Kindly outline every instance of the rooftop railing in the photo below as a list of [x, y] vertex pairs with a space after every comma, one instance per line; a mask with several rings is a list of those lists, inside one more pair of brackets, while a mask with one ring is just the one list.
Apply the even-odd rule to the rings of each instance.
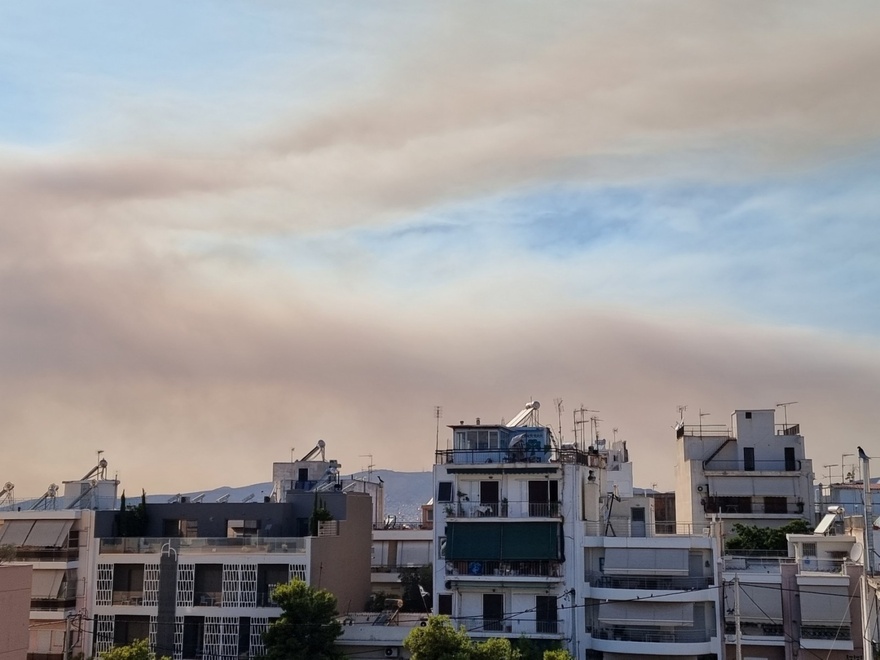
[[786, 461], [787, 460], [756, 460], [752, 463], [747, 463], [741, 459], [733, 460], [726, 460], [712, 459], [704, 462], [704, 470], [709, 471], [761, 472], [801, 472], [801, 461], [798, 459]]
[[511, 561], [481, 560], [477, 561], [457, 560], [455, 561], [446, 561], [445, 570], [447, 576], [473, 577], [546, 577], [557, 578], [562, 576], [562, 569], [559, 562], [547, 560]]
[[460, 501], [455, 503], [441, 503], [447, 516], [451, 518], [490, 518], [494, 517], [509, 518], [561, 517], [561, 502], [534, 502], [522, 501], [485, 503], [481, 502]]
[[567, 463], [576, 464], [592, 467], [603, 467], [606, 462], [605, 456], [594, 450], [585, 450], [567, 447], [565, 448], [545, 447], [539, 450], [531, 451], [521, 451], [505, 449], [455, 449], [437, 450], [436, 455], [436, 464], [475, 465], [494, 464], [516, 464], [525, 465], [537, 463]]
[[159, 554], [170, 547], [180, 554], [204, 554], [220, 552], [227, 553], [271, 553], [304, 554], [306, 550], [305, 537], [280, 537], [268, 538], [250, 537], [228, 538], [122, 538], [102, 538], [100, 542], [100, 554]]
[[732, 556], [724, 556], [723, 561], [723, 570], [727, 571], [763, 573], [780, 573], [782, 564], [796, 564], [798, 574], [809, 573], [846, 574], [846, 565], [850, 562], [846, 559], [807, 557], [803, 557], [798, 560], [791, 557]]

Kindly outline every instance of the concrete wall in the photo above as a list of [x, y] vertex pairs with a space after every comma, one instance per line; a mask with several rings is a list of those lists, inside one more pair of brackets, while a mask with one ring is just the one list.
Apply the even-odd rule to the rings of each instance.
[[29, 620], [32, 577], [32, 566], [23, 564], [0, 566], [0, 660], [25, 660], [27, 654], [29, 641]]
[[312, 537], [311, 544], [310, 586], [329, 590], [337, 599], [339, 613], [362, 611], [371, 594], [372, 498], [367, 494], [350, 494], [345, 496], [347, 503], [345, 519], [338, 519], [339, 536]]

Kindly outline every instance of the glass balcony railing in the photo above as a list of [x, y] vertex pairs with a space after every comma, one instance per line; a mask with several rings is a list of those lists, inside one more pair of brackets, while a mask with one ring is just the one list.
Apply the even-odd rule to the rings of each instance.
[[706, 630], [695, 629], [692, 627], [664, 626], [601, 625], [592, 630], [591, 634], [593, 638], [619, 641], [653, 643], [678, 643], [689, 644], [710, 642], [713, 632]]
[[270, 538], [251, 537], [229, 538], [187, 538], [103, 538], [100, 542], [100, 554], [159, 554], [173, 548], [177, 553], [184, 554], [233, 553], [275, 553], [304, 554], [306, 550], [306, 539], [299, 537], [284, 538], [280, 537]]
[[558, 578], [562, 576], [562, 570], [559, 562], [546, 560], [524, 561], [498, 561], [492, 560], [482, 561], [455, 560], [446, 562], [446, 576], [476, 577], [485, 576], [514, 577], [543, 577]]
[[646, 590], [688, 591], [706, 589], [713, 585], [714, 581], [712, 577], [685, 577], [649, 575], [638, 576], [626, 575], [609, 575], [601, 573], [587, 572], [584, 579], [592, 586], [597, 588]]

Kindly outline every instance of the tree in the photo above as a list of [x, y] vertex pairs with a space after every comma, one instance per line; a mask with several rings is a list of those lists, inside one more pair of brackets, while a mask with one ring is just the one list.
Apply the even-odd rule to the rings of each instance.
[[783, 526], [778, 528], [760, 527], [753, 525], [734, 524], [732, 530], [734, 535], [726, 540], [725, 547], [727, 551], [735, 550], [758, 551], [765, 553], [787, 553], [787, 547], [786, 534], [805, 534], [810, 532], [811, 528], [805, 520], [794, 520]]
[[315, 496], [313, 510], [309, 523], [309, 536], [318, 536], [319, 521], [320, 522], [330, 521], [334, 519], [331, 513], [326, 507], [324, 500], [319, 500], [316, 491]]
[[[116, 646], [109, 650], [101, 653], [99, 657], [103, 660], [156, 660], [157, 656], [150, 648], [147, 639], [134, 640], [135, 641], [128, 645]], [[160, 660], [171, 660], [167, 656], [163, 656]]]
[[17, 554], [17, 550], [16, 546], [9, 544], [0, 545], [0, 564], [13, 561]]
[[402, 644], [412, 655], [412, 660], [470, 660], [473, 644], [462, 626], [456, 630], [448, 616], [439, 615], [428, 617], [427, 626], [414, 628], [407, 636]]
[[520, 652], [512, 645], [510, 640], [506, 638], [494, 638], [475, 644], [469, 657], [473, 660], [521, 660], [522, 656]]
[[341, 659], [344, 655], [334, 647], [335, 641], [343, 632], [342, 624], [336, 619], [338, 615], [336, 598], [326, 590], [312, 588], [302, 580], [294, 579], [289, 583], [277, 586], [272, 595], [272, 599], [283, 611], [282, 616], [270, 626], [264, 637], [266, 649], [266, 657], [270, 660], [312, 660], [318, 658], [329, 660]]
[[117, 527], [117, 531], [120, 537], [142, 537], [147, 535], [148, 529], [148, 520], [145, 491], [142, 490], [141, 502], [137, 505], [127, 505], [124, 490], [120, 499], [120, 510], [116, 517]]
[[558, 649], [544, 651], [543, 660], [574, 660], [573, 656], [566, 650]]

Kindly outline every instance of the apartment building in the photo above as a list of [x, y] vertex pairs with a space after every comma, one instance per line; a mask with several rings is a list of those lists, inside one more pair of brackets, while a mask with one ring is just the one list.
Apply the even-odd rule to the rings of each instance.
[[676, 519], [684, 521], [700, 521], [721, 520], [727, 533], [735, 523], [777, 528], [797, 518], [812, 523], [814, 514], [814, 498], [812, 462], [806, 457], [804, 441], [798, 424], [776, 424], [774, 409], [764, 410], [737, 410], [732, 414], [730, 426], [702, 424], [698, 426], [679, 424], [676, 429]]
[[[147, 528], [141, 536], [118, 537], [118, 516], [97, 512], [91, 599], [94, 618], [93, 645], [85, 652], [93, 654], [146, 637], [158, 655], [167, 655], [175, 659], [256, 657], [264, 653], [262, 634], [282, 611], [270, 598], [274, 587], [296, 577], [336, 595], [341, 612], [360, 610], [370, 595], [370, 558], [372, 501], [368, 493], [320, 492], [288, 492], [284, 502], [212, 503], [179, 502], [147, 505]], [[328, 520], [312, 521], [316, 505], [331, 513]]]
[[726, 555], [723, 562], [725, 617], [725, 641], [728, 657], [752, 657], [770, 660], [785, 660], [804, 656], [843, 660], [873, 657], [863, 646], [861, 580], [863, 573], [863, 548], [857, 537], [842, 533], [825, 535], [830, 531], [819, 527], [816, 534], [788, 534], [788, 555], [784, 557], [769, 557]]
[[693, 535], [691, 524], [667, 530], [684, 534], [659, 534], [653, 519], [652, 498], [633, 495], [629, 458], [625, 443], [591, 440], [589, 445], [557, 443], [550, 428], [540, 424], [535, 401], [506, 425], [462, 424], [452, 426], [454, 447], [438, 452], [434, 473], [435, 612], [449, 615], [476, 639], [500, 636], [521, 637], [561, 644], [579, 658], [657, 657], [718, 658], [722, 653], [719, 600], [716, 578], [717, 535]]

